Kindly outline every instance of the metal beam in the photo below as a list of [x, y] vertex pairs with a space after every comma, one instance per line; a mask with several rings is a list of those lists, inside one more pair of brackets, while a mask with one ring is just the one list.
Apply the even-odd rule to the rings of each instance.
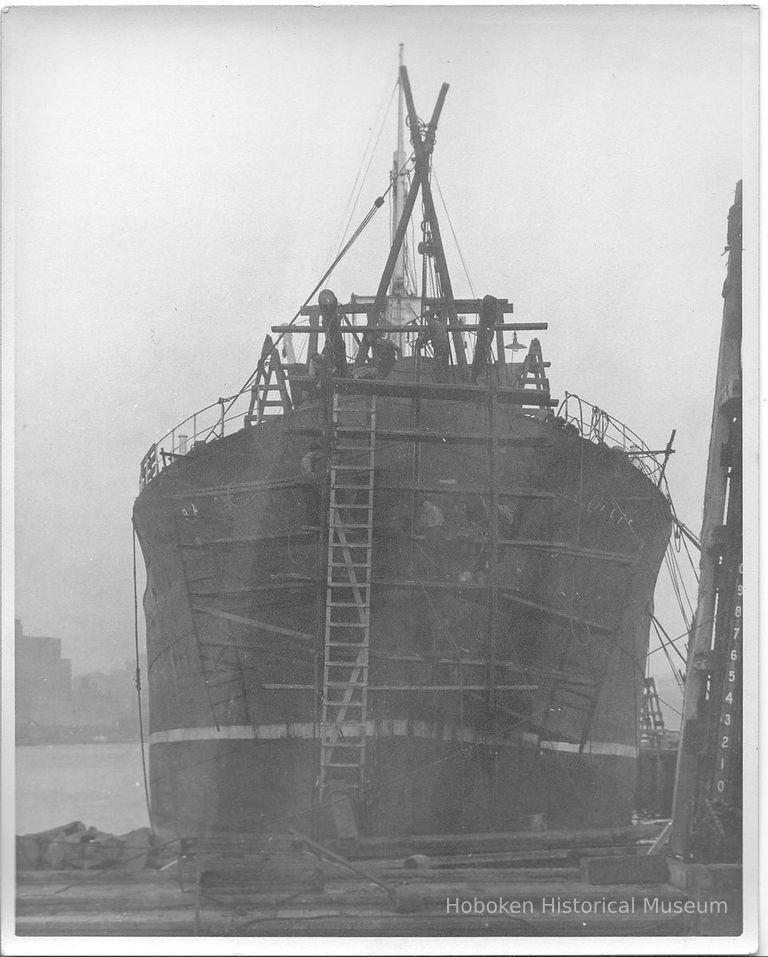
[[[387, 293], [413, 210], [420, 186], [425, 189], [429, 186], [421, 170], [417, 169], [414, 175], [381, 278], [373, 304], [368, 310], [368, 327], [376, 327], [385, 307]], [[429, 127], [432, 132], [432, 143], [448, 86], [444, 84], [435, 106]], [[355, 359], [355, 366], [360, 367], [366, 362], [370, 345], [369, 336], [365, 336]], [[404, 75], [407, 80], [406, 67], [400, 67], [401, 85]], [[412, 139], [419, 137], [417, 127], [412, 127]]]
[[500, 538], [497, 543], [501, 546], [509, 546], [538, 549], [553, 551], [573, 557], [583, 557], [589, 559], [602, 560], [622, 564], [636, 564], [640, 560], [638, 556], [573, 546], [567, 543], [533, 540]]
[[[230, 494], [236, 494], [262, 490], [267, 491], [293, 488], [298, 487], [317, 487], [317, 481], [304, 476], [288, 480], [258, 481], [206, 487], [195, 489], [191, 489], [182, 493], [167, 493], [164, 498], [181, 501], [187, 501], [191, 498], [209, 496], [226, 496]], [[321, 430], [319, 428], [308, 434], [320, 434]]]
[[[391, 685], [369, 686], [368, 691], [373, 692], [409, 692], [462, 691], [466, 692], [475, 691], [487, 691], [487, 685], [456, 684], [446, 685]], [[269, 683], [260, 685], [264, 690], [288, 690], [315, 691], [314, 685], [298, 684]], [[512, 691], [529, 691], [538, 690], [539, 686], [530, 684], [503, 684], [497, 686], [497, 690]], [[343, 748], [343, 744], [338, 746]]]
[[495, 624], [498, 608], [498, 591], [496, 585], [496, 575], [498, 564], [499, 515], [498, 510], [498, 497], [496, 481], [497, 438], [496, 421], [496, 384], [489, 376], [488, 391], [488, 413], [487, 418], [489, 446], [488, 467], [490, 494], [490, 509], [488, 533], [488, 555], [487, 578], [488, 582], [486, 632], [488, 702], [495, 731], [496, 682], [495, 649]]
[[[366, 395], [371, 394], [404, 397], [417, 396], [422, 399], [439, 399], [459, 401], [475, 399], [487, 401], [488, 391], [486, 387], [467, 383], [452, 384], [448, 383], [414, 382], [377, 379], [336, 378], [329, 381], [342, 392]], [[555, 408], [559, 403], [542, 390], [500, 387], [496, 392], [496, 401], [501, 402], [510, 402], [538, 407]], [[299, 383], [317, 381], [308, 376], [295, 378]]]
[[282, 628], [267, 622], [263, 622], [247, 617], [234, 614], [206, 606], [201, 606], [192, 604], [192, 611], [208, 615], [261, 630], [268, 631], [305, 642], [314, 642], [314, 636], [303, 632]]
[[[548, 323], [502, 323], [493, 327], [494, 329], [506, 331], [540, 331], [548, 329]], [[377, 331], [406, 333], [410, 331], [416, 333], [422, 330], [423, 326], [413, 325], [399, 325], [379, 323], [376, 327]], [[315, 330], [310, 326], [273, 325], [270, 330], [275, 333], [297, 333], [312, 334]], [[482, 327], [477, 323], [456, 323], [447, 326], [449, 332], [476, 332]], [[370, 326], [348, 324], [340, 329], [341, 333], [353, 333], [370, 331]], [[370, 303], [366, 309], [374, 308]]]
[[546, 605], [523, 598], [516, 594], [500, 588], [498, 593], [501, 598], [533, 609], [560, 618], [583, 625], [591, 631], [598, 632], [602, 634], [610, 634], [614, 632], [614, 628], [591, 620], [582, 618], [557, 609], [549, 605]]
[[[421, 182], [419, 176], [415, 176], [413, 180], [404, 206], [402, 215], [396, 231], [373, 304], [368, 304], [366, 311], [368, 318], [368, 327], [379, 327], [379, 318], [385, 306], [387, 292], [407, 229], [412, 213]], [[365, 335], [355, 360], [355, 366], [360, 367], [365, 363], [370, 346], [369, 337]]]
[[308, 537], [317, 534], [318, 529], [290, 529], [283, 532], [272, 534], [226, 537], [214, 539], [197, 539], [193, 541], [180, 541], [178, 546], [188, 548], [203, 548], [208, 546], [247, 545], [263, 542], [270, 542]]
[[[403, 213], [395, 235], [389, 257], [375, 297], [373, 311], [373, 324], [377, 324], [379, 316], [383, 310], [388, 289], [398, 254], [402, 245], [418, 191], [419, 187], [423, 188], [427, 185], [421, 172], [417, 169], [408, 195]], [[434, 136], [448, 88], [447, 84], [443, 84], [429, 123], [427, 135], [434, 143]], [[418, 132], [418, 124], [411, 121], [411, 138], [416, 148], [416, 138], [421, 142]], [[408, 84], [407, 72], [406, 68], [401, 66], [400, 71], [401, 84]], [[403, 85], [402, 87], [407, 99], [410, 94], [410, 86]]]
[[[368, 302], [362, 301], [359, 296], [356, 301], [340, 304], [340, 308], [346, 315], [361, 314], [366, 314], [373, 303], [373, 298]], [[457, 313], [479, 314], [482, 306], [482, 299], [455, 299]], [[506, 314], [514, 313], [514, 306], [506, 299], [499, 299], [498, 302], [502, 312]], [[442, 304], [442, 299], [428, 296], [423, 298], [425, 305], [434, 307]], [[311, 316], [314, 310], [318, 310], [316, 306], [306, 306], [299, 311], [301, 316]], [[295, 331], [299, 327], [291, 325], [283, 327], [288, 331]], [[546, 322], [539, 324], [534, 324], [536, 328], [547, 328]], [[525, 328], [531, 328], [535, 327], [526, 325]]]

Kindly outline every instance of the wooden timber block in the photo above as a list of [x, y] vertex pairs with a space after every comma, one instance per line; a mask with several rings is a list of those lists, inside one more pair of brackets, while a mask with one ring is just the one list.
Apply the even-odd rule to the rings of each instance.
[[590, 884], [625, 884], [666, 883], [669, 878], [669, 867], [666, 857], [659, 855], [645, 855], [598, 857], [583, 858], [581, 864], [582, 882]]
[[708, 902], [719, 901], [718, 906], [707, 912], [698, 913], [697, 933], [737, 936], [743, 932], [742, 913], [742, 896], [743, 876], [741, 864], [703, 864], [689, 863], [670, 858], [669, 862], [670, 876], [670, 883], [684, 892], [693, 900]]
[[324, 876], [322, 864], [314, 854], [308, 853], [292, 836], [278, 835], [237, 835], [221, 835], [201, 840], [196, 849], [197, 877], [199, 886], [263, 887], [268, 888], [290, 885], [322, 887]]
[[324, 884], [324, 869], [317, 857], [302, 847], [301, 843], [290, 835], [217, 833], [199, 840], [195, 852], [196, 872], [195, 933], [199, 935], [201, 928], [201, 915], [204, 905], [227, 910], [236, 909], [253, 902], [254, 895], [284, 893], [288, 890], [322, 891]]
[[683, 862], [672, 858], [669, 863], [670, 871], [670, 882], [675, 886], [687, 892], [707, 894], [711, 896], [726, 893], [739, 893], [742, 885], [742, 869], [740, 864], [696, 864]]

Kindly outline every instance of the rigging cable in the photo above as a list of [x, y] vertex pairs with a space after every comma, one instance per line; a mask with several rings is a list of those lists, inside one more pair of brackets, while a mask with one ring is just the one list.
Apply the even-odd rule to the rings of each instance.
[[660, 696], [657, 691], [657, 697], [658, 701], [664, 705], [676, 714], [682, 718], [682, 712], [665, 699]]
[[[679, 671], [675, 666], [672, 660], [667, 646], [664, 642], [659, 626], [654, 617], [652, 615], [652, 620], [658, 638], [660, 642], [660, 646], [664, 652], [666, 658], [672, 675], [681, 691], [684, 691], [684, 683], [680, 676]], [[647, 656], [646, 660], [649, 665], [649, 659]]]
[[683, 663], [684, 665], [686, 662], [686, 658], [676, 645], [673, 643], [679, 639], [670, 639], [670, 638], [667, 632], [653, 613], [651, 613], [651, 618], [657, 631], [657, 635], [659, 635], [659, 639], [663, 647], [663, 641], [659, 632], [661, 632], [668, 643], [678, 655]]
[[[416, 248], [415, 233], [415, 225], [411, 216], [403, 241], [403, 258], [405, 269], [405, 284], [406, 294], [415, 298], [418, 293], [418, 282], [417, 269], [414, 252]], [[409, 175], [408, 180], [409, 191], [412, 186], [412, 181]]]
[[137, 566], [136, 545], [136, 524], [132, 522], [133, 568], [134, 629], [135, 651], [135, 684], [137, 692], [138, 718], [144, 791], [150, 828], [152, 830], [152, 818], [145, 751], [142, 707], [140, 662], [139, 643]]
[[354, 201], [343, 229], [337, 252], [341, 249], [346, 235], [355, 212], [364, 186], [390, 110], [400, 81], [396, 81], [387, 104], [374, 144], [371, 150], [365, 170], [361, 179], [360, 175], [370, 142], [370, 136], [363, 154], [355, 181], [342, 217], [346, 214], [359, 180], [359, 187], [354, 197]]
[[[665, 558], [666, 565], [685, 625], [690, 629], [694, 611], [678, 566], [674, 553], [668, 548]], [[686, 602], [688, 606], [687, 612], [685, 606]], [[683, 600], [683, 595], [685, 598], [685, 603]]]
[[700, 582], [699, 574], [692, 558], [689, 548], [687, 540], [685, 536], [683, 536], [683, 544], [687, 557], [692, 569], [695, 578], [698, 586]]
[[685, 624], [688, 628], [689, 625], [677, 583], [668, 558], [668, 556], [665, 552], [664, 563], [670, 577], [670, 581], [672, 589]]
[[[669, 639], [669, 644], [673, 645], [685, 638], [691, 637], [689, 631], [686, 631], [675, 637], [675, 638]], [[648, 656], [657, 652], [662, 648], [657, 647], [648, 651]], [[715, 620], [711, 618], [701, 623], [701, 627], [703, 627]]]
[[681, 580], [676, 562], [674, 560], [674, 551], [668, 546], [664, 556], [664, 562], [670, 578], [670, 582], [685, 626], [690, 630], [693, 611], [686, 591], [685, 596], [688, 601], [689, 611], [686, 611], [685, 603], [683, 599], [683, 592], [684, 584]]
[[[628, 650], [620, 645], [616, 645], [617, 649], [634, 664], [638, 673], [645, 679], [645, 670], [635, 656], [631, 654]], [[668, 707], [674, 712], [682, 717], [681, 712], [657, 693], [657, 697], [660, 702]], [[658, 648], [653, 650], [659, 650]], [[637, 701], [635, 703], [637, 707]]]
[[[670, 509], [672, 520], [674, 524], [673, 535], [674, 548], [670, 542], [665, 553], [665, 560], [684, 623], [690, 632], [695, 612], [676, 554], [681, 551], [681, 544], [685, 551], [695, 579], [698, 586], [699, 577], [688, 546], [688, 540], [700, 549], [701, 545], [699, 541], [687, 527], [678, 517], [666, 476], [664, 482], [665, 495]], [[683, 606], [683, 595], [688, 607], [688, 615]]]
[[459, 242], [457, 235], [454, 229], [448, 209], [444, 199], [437, 175], [433, 166], [431, 172], [435, 182], [455, 244], [472, 294], [473, 298], [477, 298], [473, 284]]
[[681, 521], [678, 515], [672, 498], [668, 480], [665, 475], [664, 480], [664, 493], [671, 512], [671, 517], [677, 531], [700, 551], [702, 548], [701, 542], [698, 538], [685, 523]]
[[[384, 204], [385, 198], [392, 189], [392, 181], [384, 192], [384, 193], [376, 198], [371, 208], [367, 213], [350, 238], [301, 305], [288, 324], [292, 325], [299, 317], [304, 309], [323, 285], [341, 260], [360, 236], [375, 214]], [[246, 390], [262, 368], [265, 360], [261, 358], [238, 392], [230, 399], [229, 404], [223, 411], [222, 418]], [[214, 425], [208, 432], [202, 441], [207, 442], [216, 431], [217, 425]], [[284, 335], [282, 332], [272, 344], [275, 349]], [[400, 173], [404, 171], [413, 158], [413, 153], [402, 167]]]
[[688, 593], [688, 591], [682, 571], [676, 554], [672, 554], [672, 559], [676, 574], [678, 578], [687, 602], [690, 612], [691, 618], [694, 616], [695, 612], [694, 606]]

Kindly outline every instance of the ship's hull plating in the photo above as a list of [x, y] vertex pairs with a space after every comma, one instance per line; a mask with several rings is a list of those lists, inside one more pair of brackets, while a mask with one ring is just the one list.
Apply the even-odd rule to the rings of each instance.
[[[611, 826], [628, 823], [633, 807], [643, 675], [653, 588], [669, 532], [669, 510], [651, 481], [622, 455], [506, 405], [495, 407], [492, 425], [484, 402], [378, 398], [366, 779], [358, 816], [362, 829], [371, 835], [525, 828], [531, 814], [545, 814], [551, 827]], [[147, 568], [146, 611], [151, 716], [150, 763], [154, 822], [163, 831], [190, 835], [214, 824], [243, 828], [315, 824], [320, 748], [322, 613], [324, 596], [323, 483], [302, 476], [301, 462], [323, 417], [319, 406], [311, 405], [215, 441], [177, 461], [147, 486], [137, 500], [134, 516]], [[445, 540], [437, 556], [413, 522], [422, 498], [421, 488], [446, 514]], [[496, 438], [469, 445], [440, 440], [451, 435]], [[465, 502], [470, 526], [454, 522], [457, 502]], [[433, 435], [436, 441], [403, 440], [403, 432]], [[488, 554], [495, 508], [497, 555]]]

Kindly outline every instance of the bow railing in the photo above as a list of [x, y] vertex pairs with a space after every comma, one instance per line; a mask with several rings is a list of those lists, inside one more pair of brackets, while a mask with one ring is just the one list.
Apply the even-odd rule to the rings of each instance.
[[[198, 451], [201, 444], [223, 437], [237, 421], [237, 431], [242, 428], [252, 404], [251, 386], [231, 396], [221, 397], [182, 420], [151, 445], [140, 464], [140, 488], [142, 489], [176, 459], [193, 451]], [[659, 480], [669, 450], [651, 450], [642, 438], [624, 423], [575, 394], [566, 392], [555, 416], [565, 427], [574, 430], [584, 438], [597, 445], [620, 449], [637, 468], [654, 480]]]
[[242, 429], [251, 405], [251, 385], [245, 389], [231, 396], [220, 397], [216, 401], [188, 416], [167, 432], [148, 449], [140, 464], [140, 489], [142, 489], [176, 459], [193, 452], [199, 452], [202, 445]]
[[556, 419], [562, 420], [566, 427], [576, 430], [581, 436], [597, 445], [621, 450], [634, 465], [656, 482], [661, 475], [668, 450], [651, 450], [642, 438], [625, 424], [602, 409], [574, 394], [566, 392], [556, 414]]

